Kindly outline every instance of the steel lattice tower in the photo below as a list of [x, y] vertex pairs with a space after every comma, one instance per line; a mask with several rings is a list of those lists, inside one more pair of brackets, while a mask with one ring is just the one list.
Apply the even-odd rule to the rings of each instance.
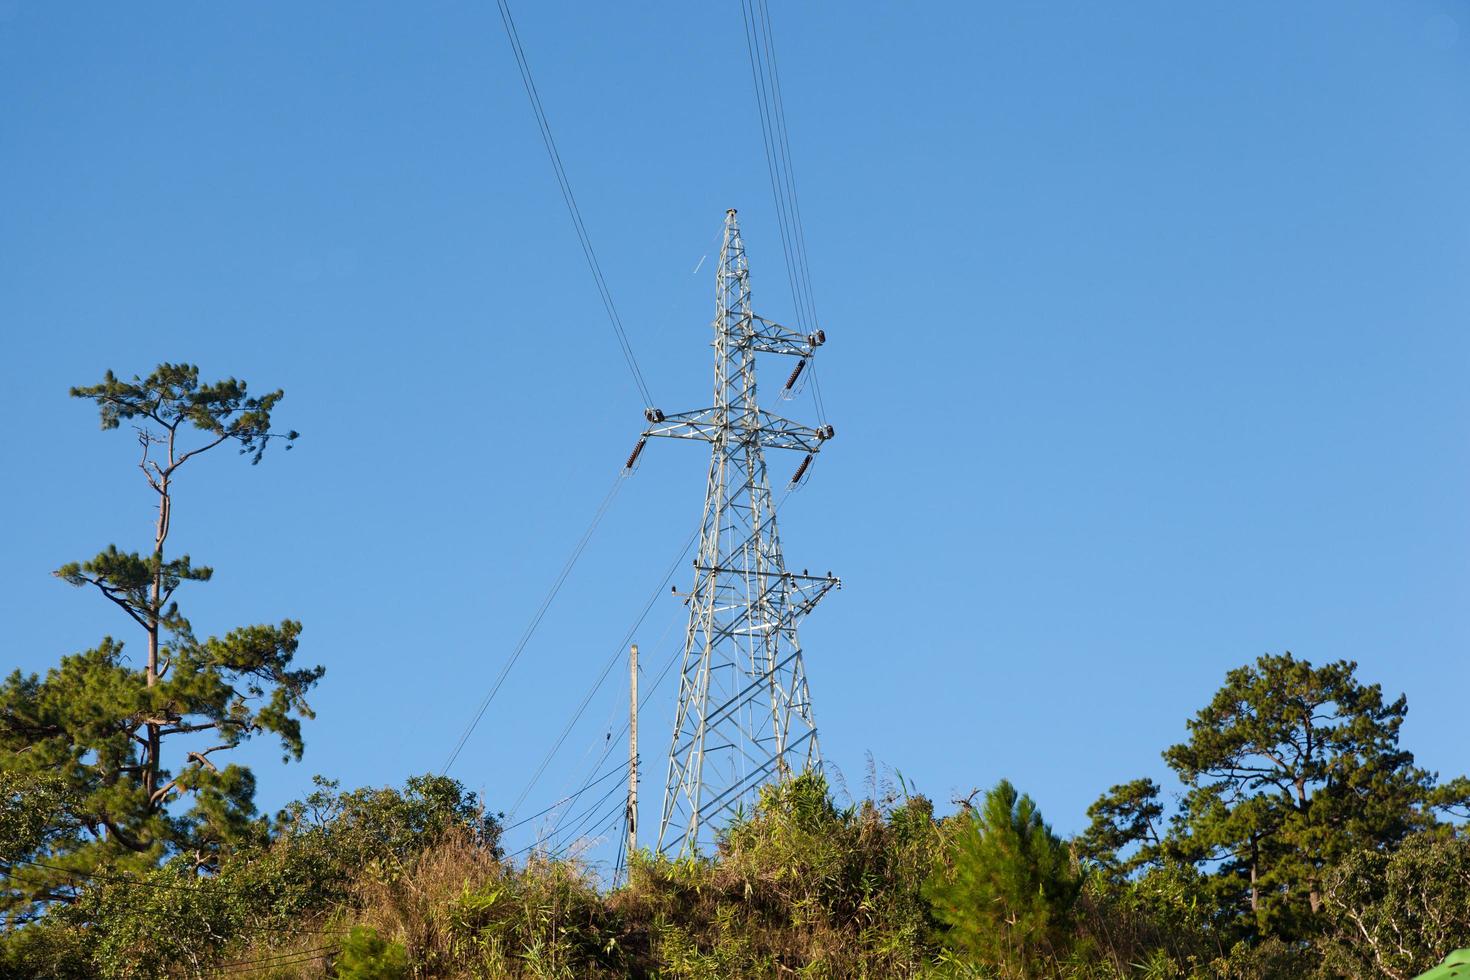
[[726, 215], [718, 272], [714, 326], [714, 406], [668, 416], [654, 408], [630, 465], [651, 436], [700, 440], [712, 446], [693, 588], [685, 597], [689, 610], [680, 686], [658, 837], [658, 850], [683, 854], [697, 848], [701, 831], [714, 818], [747, 802], [761, 783], [821, 765], [817, 734], [798, 634], [798, 623], [831, 588], [841, 585], [835, 577], [788, 573], [785, 566], [764, 454], [766, 449], [790, 449], [806, 453], [791, 482], [798, 483], [824, 442], [833, 436], [832, 426], [807, 427], [760, 409], [757, 399], [757, 353], [780, 354], [800, 358], [786, 384], [788, 391], [825, 338], [820, 330], [807, 336], [752, 313], [748, 262], [733, 208]]

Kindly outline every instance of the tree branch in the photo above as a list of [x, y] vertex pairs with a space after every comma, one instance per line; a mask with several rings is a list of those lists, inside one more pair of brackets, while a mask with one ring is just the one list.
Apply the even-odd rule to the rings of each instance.
[[147, 850], [146, 845], [131, 836], [108, 818], [104, 817], [99, 820], [112, 837], [128, 849], [139, 852]]
[[[160, 729], [159, 736], [166, 736], [180, 734], [195, 733], [208, 730], [223, 730], [225, 726], [248, 727], [245, 722], [228, 719], [220, 719], [215, 721], [190, 725], [181, 725], [174, 728]], [[169, 719], [174, 722], [180, 719]]]
[[176, 461], [172, 461], [168, 469], [169, 475], [190, 458], [212, 449], [229, 439], [231, 434], [227, 431], [212, 442], [189, 451], [178, 457]]
[[150, 805], [156, 805], [166, 798], [167, 794], [173, 790], [178, 783], [180, 777], [175, 777], [150, 795], [149, 800]]
[[117, 596], [114, 590], [103, 584], [100, 579], [88, 578], [83, 580], [96, 586], [103, 595], [121, 608], [141, 627], [148, 629], [148, 623], [144, 618], [140, 617], [129, 603]]
[[193, 761], [217, 774], [219, 771], [216, 766], [205, 757], [213, 752], [234, 747], [230, 743], [223, 743], [201, 751], [192, 751], [186, 754], [186, 758]]

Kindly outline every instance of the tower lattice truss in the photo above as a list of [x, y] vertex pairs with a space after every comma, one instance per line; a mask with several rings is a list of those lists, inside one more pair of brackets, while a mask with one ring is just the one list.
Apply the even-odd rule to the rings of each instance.
[[798, 633], [799, 624], [829, 590], [840, 585], [836, 577], [788, 572], [783, 556], [765, 458], [767, 448], [804, 452], [791, 483], [798, 483], [833, 430], [830, 425], [805, 426], [762, 409], [757, 400], [757, 354], [778, 354], [798, 358], [784, 387], [789, 392], [825, 337], [820, 330], [804, 335], [752, 312], [748, 264], [734, 209], [727, 212], [717, 278], [713, 407], [666, 416], [653, 408], [634, 458], [650, 437], [698, 440], [711, 445], [708, 480], [692, 588], [685, 596], [689, 614], [658, 840], [659, 851], [685, 854], [697, 849], [721, 816], [750, 803], [761, 784], [821, 766], [817, 732]]

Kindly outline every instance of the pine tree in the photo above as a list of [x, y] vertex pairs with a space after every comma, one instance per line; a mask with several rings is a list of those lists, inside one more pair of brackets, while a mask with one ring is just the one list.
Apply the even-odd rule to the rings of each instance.
[[946, 866], [935, 872], [925, 889], [935, 917], [946, 926], [945, 944], [981, 963], [1003, 966], [1009, 975], [1024, 975], [1028, 965], [1060, 954], [1081, 881], [1073, 872], [1069, 850], [1044, 822], [1031, 797], [1019, 794], [1005, 779], [987, 793], [981, 808], [957, 814]]
[[[1352, 853], [1390, 849], [1414, 831], [1436, 825], [1439, 811], [1462, 809], [1470, 798], [1470, 783], [1462, 777], [1440, 784], [1437, 774], [1420, 769], [1398, 740], [1408, 707], [1404, 696], [1385, 701], [1380, 685], [1360, 683], [1353, 662], [1341, 661], [1318, 667], [1287, 654], [1262, 656], [1255, 664], [1229, 671], [1225, 684], [1188, 724], [1189, 740], [1168, 749], [1163, 756], [1186, 786], [1166, 837], [1149, 839], [1144, 832], [1162, 812], [1157, 787], [1145, 780], [1116, 787], [1090, 808], [1094, 823], [1083, 839], [1104, 866], [1183, 862], [1206, 872], [1201, 900], [1234, 913], [1242, 934], [1296, 940], [1320, 931], [1323, 874]], [[1134, 844], [1143, 845], [1131, 861], [1117, 855]]]
[[15, 672], [0, 686], [0, 768], [13, 773], [43, 773], [60, 780], [68, 803], [65, 827], [54, 814], [52, 832], [35, 838], [45, 841], [10, 869], [0, 907], [21, 913], [39, 903], [71, 899], [82, 873], [104, 866], [139, 869], [180, 854], [201, 868], [213, 862], [219, 846], [253, 831], [255, 779], [248, 769], [218, 757], [258, 733], [278, 736], [288, 760], [302, 755], [301, 719], [313, 717], [305, 695], [324, 673], [322, 667], [293, 668], [301, 625], [295, 621], [242, 627], [200, 640], [174, 598], [181, 585], [209, 580], [213, 571], [167, 549], [173, 524], [175, 482], [182, 467], [218, 447], [231, 444], [257, 464], [273, 441], [290, 445], [298, 433], [272, 430], [272, 413], [284, 392], [254, 396], [236, 378], [203, 385], [196, 366], [164, 363], [146, 378], [119, 379], [109, 370], [101, 384], [71, 389], [71, 395], [96, 403], [104, 431], [132, 421], [141, 447], [140, 468], [157, 501], [152, 547], [142, 553], [109, 546], [92, 558], [64, 565], [54, 574], [73, 586], [92, 589], [115, 605], [141, 634], [147, 649], [141, 667], [125, 656], [124, 643], [108, 635], [93, 649], [66, 657], [43, 677]]

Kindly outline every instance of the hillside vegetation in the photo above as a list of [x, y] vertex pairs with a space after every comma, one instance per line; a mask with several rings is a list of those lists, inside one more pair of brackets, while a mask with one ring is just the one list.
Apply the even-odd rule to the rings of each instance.
[[[1322, 872], [1320, 906], [1284, 926], [1219, 899], [1234, 875], [1166, 858], [1129, 877], [1081, 855], [1087, 845], [1054, 837], [1027, 798], [1002, 782], [973, 807], [939, 819], [924, 797], [897, 794], [847, 807], [834, 806], [823, 778], [809, 774], [765, 792], [757, 812], [729, 827], [715, 856], [674, 861], [644, 853], [631, 860], [627, 884], [608, 891], [575, 860], [505, 861], [498, 844], [498, 827], [453, 780], [423, 776], [400, 790], [339, 791], [329, 785], [289, 809], [249, 843], [232, 846], [206, 874], [181, 855], [146, 873], [85, 878], [62, 899], [45, 900], [28, 918], [12, 892], [12, 925], [0, 946], [0, 974], [11, 977], [239, 977], [313, 978], [898, 976], [1137, 978], [1410, 977], [1470, 935], [1470, 839], [1446, 825], [1416, 830], [1391, 846], [1357, 850]], [[7, 853], [14, 853], [16, 805], [31, 794], [7, 774]]]
[[271, 444], [297, 438], [272, 426], [282, 391], [254, 397], [242, 380], [202, 383], [193, 365], [163, 364], [151, 374], [72, 390], [98, 408], [103, 428], [136, 427], [143, 474], [158, 509], [154, 538], [141, 553], [108, 548], [56, 570], [62, 581], [106, 598], [143, 649], [135, 661], [111, 635], [41, 675], [12, 672], [0, 689], [0, 977], [296, 978], [645, 977], [1331, 978], [1412, 977], [1470, 939], [1470, 780], [1423, 771], [1399, 739], [1409, 704], [1360, 679], [1351, 661], [1315, 665], [1283, 652], [1234, 669], [1184, 724], [1185, 740], [1162, 751], [1177, 786], [1142, 778], [1107, 789], [1089, 809], [1086, 832], [1063, 840], [1020, 788], [1005, 780], [939, 812], [924, 795], [874, 779], [866, 800], [839, 801], [820, 772], [765, 787], [755, 808], [722, 828], [715, 852], [679, 859], [637, 852], [615, 888], [577, 858], [506, 855], [496, 799], [481, 800], [444, 776], [418, 776], [399, 788], [342, 789], [329, 781], [271, 818], [257, 812], [252, 771], [228, 758], [247, 738], [276, 738], [288, 760], [302, 757], [310, 692], [325, 672], [295, 663], [302, 624], [290, 619], [198, 637], [175, 596], [213, 573], [169, 549], [177, 471], [226, 444], [258, 464]]

